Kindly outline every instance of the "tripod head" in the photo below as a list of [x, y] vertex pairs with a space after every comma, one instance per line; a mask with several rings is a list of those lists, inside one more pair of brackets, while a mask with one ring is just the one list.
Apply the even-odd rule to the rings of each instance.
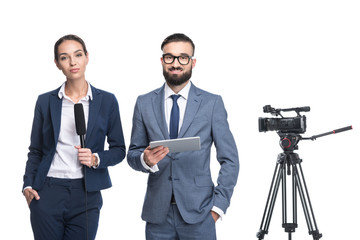
[[294, 133], [282, 133], [278, 132], [278, 134], [280, 137], [279, 145], [284, 151], [285, 152], [291, 152], [298, 149], [298, 145], [297, 145], [302, 138], [301, 135]]
[[303, 137], [299, 134], [295, 133], [287, 133], [277, 132], [280, 137], [280, 143], [279, 141], [280, 146], [284, 151], [285, 152], [291, 152], [298, 149], [298, 144], [300, 140], [316, 140], [317, 138], [329, 135], [351, 130], [353, 129], [352, 126], [342, 128], [338, 129], [324, 133], [312, 136], [313, 137]]

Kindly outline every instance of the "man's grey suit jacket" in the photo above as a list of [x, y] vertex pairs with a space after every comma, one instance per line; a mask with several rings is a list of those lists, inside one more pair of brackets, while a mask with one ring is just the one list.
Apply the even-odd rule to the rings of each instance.
[[[174, 194], [179, 211], [186, 222], [192, 224], [203, 221], [214, 205], [226, 212], [238, 177], [239, 167], [237, 148], [227, 121], [227, 114], [221, 97], [199, 89], [192, 84], [188, 98], [182, 127], [179, 132], [178, 138], [200, 136], [202, 150], [169, 154], [158, 163], [159, 171], [151, 174], [141, 164], [140, 157], [144, 150], [148, 146], [150, 141], [169, 139], [169, 135], [164, 112], [164, 86], [149, 93], [138, 97], [134, 110], [131, 142], [127, 157], [129, 165], [135, 170], [149, 173], [146, 193], [142, 214], [142, 220], [153, 223], [160, 223], [164, 221], [169, 210], [172, 193]], [[217, 159], [221, 166], [215, 188], [213, 183], [210, 170], [210, 159], [211, 147], [214, 142], [216, 149]]]

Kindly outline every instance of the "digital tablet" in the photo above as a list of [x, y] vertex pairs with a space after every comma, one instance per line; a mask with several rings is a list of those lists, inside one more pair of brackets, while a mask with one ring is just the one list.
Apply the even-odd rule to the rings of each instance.
[[150, 148], [154, 148], [158, 146], [162, 146], [170, 148], [169, 149], [169, 153], [183, 152], [190, 151], [200, 150], [201, 148], [200, 141], [200, 137], [198, 136], [196, 137], [182, 138], [166, 140], [154, 141], [150, 142]]

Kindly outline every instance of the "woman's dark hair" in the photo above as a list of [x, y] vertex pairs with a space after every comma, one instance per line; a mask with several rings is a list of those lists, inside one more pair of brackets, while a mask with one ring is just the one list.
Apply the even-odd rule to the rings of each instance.
[[62, 37], [55, 43], [54, 48], [54, 56], [56, 61], [58, 61], [58, 48], [60, 44], [67, 40], [73, 40], [78, 42], [82, 45], [85, 55], [87, 54], [87, 51], [85, 43], [81, 38], [75, 35], [70, 34]]
[[176, 33], [169, 36], [162, 42], [161, 46], [161, 50], [163, 50], [164, 46], [169, 43], [174, 42], [188, 42], [192, 45], [193, 51], [193, 56], [195, 51], [195, 46], [193, 42], [189, 37], [184, 34], [180, 33]]

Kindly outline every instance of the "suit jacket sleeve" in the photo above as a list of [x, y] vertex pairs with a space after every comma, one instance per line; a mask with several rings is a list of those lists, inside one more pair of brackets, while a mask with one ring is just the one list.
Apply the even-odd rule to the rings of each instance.
[[216, 148], [217, 155], [217, 159], [221, 166], [218, 177], [217, 182], [218, 185], [215, 188], [214, 193], [215, 191], [214, 205], [222, 210], [226, 214], [226, 210], [230, 204], [230, 200], [235, 186], [237, 181], [239, 170], [239, 162], [237, 149], [235, 141], [229, 127], [227, 120], [227, 115], [222, 98], [218, 96], [214, 107], [214, 111], [212, 115], [212, 132], [214, 144]]
[[44, 120], [41, 111], [40, 102], [39, 97], [36, 103], [33, 122], [31, 136], [31, 143], [29, 147], [28, 160], [26, 164], [25, 174], [24, 175], [24, 179], [23, 177], [24, 183], [23, 188], [27, 186], [32, 186], [38, 167], [39, 166], [43, 156], [42, 141], [42, 133], [41, 135], [43, 122]]
[[137, 100], [134, 111], [133, 118], [133, 124], [131, 136], [131, 141], [127, 157], [128, 164], [135, 170], [144, 172], [148, 173], [149, 171], [142, 166], [140, 158], [141, 155], [149, 143], [147, 132], [144, 123], [141, 112], [141, 95]]
[[114, 95], [111, 94], [112, 98], [112, 102], [111, 106], [112, 106], [109, 118], [109, 122], [107, 134], [107, 141], [109, 145], [109, 150], [97, 152], [100, 158], [100, 162], [99, 169], [106, 168], [109, 166], [113, 166], [121, 162], [125, 158], [126, 150], [121, 123], [118, 103]]

